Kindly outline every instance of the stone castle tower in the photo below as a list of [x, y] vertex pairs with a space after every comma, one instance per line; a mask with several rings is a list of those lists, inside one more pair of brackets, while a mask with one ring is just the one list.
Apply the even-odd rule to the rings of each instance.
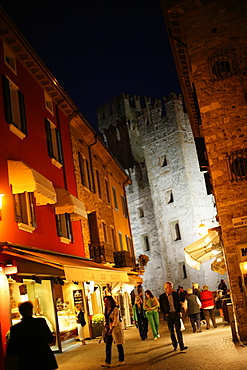
[[208, 194], [203, 175], [199, 168], [194, 140], [190, 124], [187, 115], [184, 111], [181, 99], [172, 93], [168, 99], [161, 100], [123, 94], [104, 105], [97, 110], [99, 128], [107, 145], [113, 154], [128, 172], [133, 183], [127, 187], [127, 197], [134, 244], [137, 258], [141, 253], [149, 256], [149, 262], [145, 269], [144, 284], [145, 289], [150, 289], [155, 295], [162, 294], [164, 281], [173, 280], [175, 288], [179, 285], [189, 288], [193, 282], [197, 282], [201, 285], [207, 283], [211, 289], [217, 289], [218, 282], [223, 276], [211, 271], [211, 261], [204, 263], [199, 272], [185, 264], [184, 248], [199, 238], [198, 227], [203, 221], [210, 228], [217, 226], [215, 219], [216, 212], [212, 195]]

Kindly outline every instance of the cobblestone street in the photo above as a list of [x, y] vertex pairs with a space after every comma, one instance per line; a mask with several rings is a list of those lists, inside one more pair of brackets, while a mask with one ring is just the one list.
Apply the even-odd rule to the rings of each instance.
[[[135, 327], [130, 327], [125, 330], [125, 365], [121, 367], [124, 369], [150, 369], [155, 370], [163, 369], [208, 370], [243, 370], [247, 368], [247, 347], [238, 342], [234, 343], [232, 340], [232, 335], [230, 325], [224, 325], [218, 317], [218, 327], [206, 330], [204, 325], [202, 325], [202, 333], [193, 333], [190, 325], [186, 325], [186, 330], [183, 332], [185, 345], [189, 347], [186, 351], [182, 352], [178, 351], [174, 352], [171, 343], [165, 321], [161, 321], [160, 328], [161, 337], [155, 341], [151, 338], [151, 332], [148, 340], [141, 342], [138, 331]], [[104, 369], [100, 366], [104, 361], [104, 357], [105, 345], [97, 340], [89, 340], [86, 346], [80, 346], [77, 341], [71, 342], [73, 348], [63, 353], [56, 356], [60, 370], [83, 370]], [[113, 351], [112, 366], [116, 365], [118, 361], [117, 354], [117, 349], [114, 344]]]

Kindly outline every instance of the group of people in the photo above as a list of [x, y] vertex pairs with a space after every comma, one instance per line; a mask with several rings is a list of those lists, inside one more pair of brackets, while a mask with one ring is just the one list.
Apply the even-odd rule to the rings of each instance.
[[[167, 281], [164, 285], [165, 292], [157, 299], [150, 290], [145, 290], [145, 296], [144, 298], [141, 291], [136, 298], [133, 307], [133, 311], [134, 321], [139, 330], [140, 336], [142, 340], [147, 339], [148, 329], [148, 322], [150, 325], [154, 340], [160, 337], [159, 330], [159, 311], [161, 311], [167, 323], [174, 351], [179, 347], [181, 352], [189, 348], [184, 344], [181, 326], [183, 323], [181, 317], [182, 310], [188, 313], [192, 327], [193, 332], [201, 332], [201, 321], [206, 319], [206, 329], [210, 329], [210, 319], [215, 328], [217, 327], [214, 312], [215, 304], [213, 296], [207, 285], [203, 285], [200, 292], [198, 284], [193, 284], [192, 288], [185, 291], [180, 286], [177, 292], [173, 288], [173, 282]], [[53, 341], [53, 336], [43, 318], [32, 318], [33, 304], [30, 301], [22, 303], [19, 307], [19, 311], [22, 317], [21, 323], [15, 325], [10, 328], [10, 339], [8, 345], [8, 353], [12, 355], [17, 356], [19, 360], [18, 369], [32, 370], [35, 362], [35, 369], [57, 369], [57, 365], [55, 357], [50, 348]], [[102, 367], [111, 367], [112, 344], [115, 343], [117, 347], [119, 361], [117, 366], [123, 365], [125, 360], [124, 349], [124, 337], [119, 308], [111, 295], [104, 296], [105, 313], [104, 338], [106, 354], [105, 361]], [[86, 323], [81, 305], [77, 305], [76, 310], [79, 338], [81, 344], [85, 344], [84, 331], [83, 329]], [[223, 279], [218, 287], [222, 297], [227, 293], [227, 287]], [[40, 359], [37, 364], [36, 358]]]
[[[185, 291], [181, 286], [176, 292], [173, 288], [173, 284], [170, 280], [164, 284], [165, 293], [161, 294], [158, 300], [149, 289], [145, 291], [145, 298], [140, 291], [133, 306], [133, 313], [134, 321], [139, 331], [140, 336], [142, 340], [147, 339], [148, 331], [148, 322], [152, 331], [154, 341], [160, 337], [159, 330], [159, 310], [163, 313], [164, 318], [167, 322], [168, 328], [174, 351], [179, 347], [180, 351], [184, 351], [188, 349], [183, 340], [182, 329], [183, 322], [181, 317], [183, 309], [188, 315], [192, 326], [193, 332], [201, 332], [201, 321], [206, 320], [206, 330], [210, 329], [210, 319], [215, 329], [217, 327], [214, 313], [215, 303], [212, 293], [207, 285], [203, 285], [201, 291], [197, 283], [193, 284], [192, 288]], [[106, 339], [106, 360], [102, 367], [111, 367], [111, 348], [113, 341], [117, 344], [119, 356], [119, 361], [118, 366], [124, 364], [123, 338], [121, 325], [118, 318], [119, 314], [115, 313], [112, 318], [112, 323], [107, 321], [107, 312], [111, 312], [110, 307], [114, 307], [117, 313], [118, 308], [116, 308], [114, 301], [111, 304], [112, 297], [104, 297], [106, 308], [106, 324], [111, 329], [108, 333], [110, 337]], [[227, 291], [227, 287], [223, 279], [218, 288], [224, 296]], [[122, 334], [117, 338], [119, 331]]]

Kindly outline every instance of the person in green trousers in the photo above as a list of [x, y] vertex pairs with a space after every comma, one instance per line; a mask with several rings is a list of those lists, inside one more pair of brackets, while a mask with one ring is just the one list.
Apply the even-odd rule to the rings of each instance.
[[154, 340], [157, 340], [158, 337], [160, 337], [159, 330], [159, 314], [158, 310], [160, 305], [158, 299], [154, 296], [150, 290], [146, 290], [145, 293], [145, 298], [143, 303], [143, 307], [145, 311], [153, 333]]

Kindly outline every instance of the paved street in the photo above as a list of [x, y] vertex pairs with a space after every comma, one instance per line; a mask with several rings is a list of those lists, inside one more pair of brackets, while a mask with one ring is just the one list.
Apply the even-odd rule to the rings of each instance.
[[[141, 341], [137, 329], [133, 327], [128, 328], [124, 331], [125, 335], [125, 352], [126, 356], [125, 365], [121, 367], [123, 370], [132, 369], [158, 370], [160, 369], [209, 370], [242, 370], [247, 369], [247, 346], [232, 342], [232, 337], [230, 325], [223, 325], [217, 317], [218, 327], [205, 330], [205, 325], [202, 325], [202, 333], [192, 333], [190, 325], [186, 326], [186, 330], [183, 332], [185, 345], [190, 347], [184, 352], [179, 351], [174, 352], [171, 343], [165, 321], [161, 321], [160, 329], [161, 337], [155, 341], [151, 339], [151, 332], [147, 341]], [[98, 343], [98, 340], [87, 341], [87, 345], [81, 346], [76, 342], [72, 342], [72, 349], [56, 356], [60, 370], [95, 370], [104, 369], [100, 366], [104, 361], [104, 355], [105, 347], [104, 343]], [[115, 345], [113, 347], [113, 354], [112, 365], [116, 365], [118, 361], [117, 354], [117, 349]]]

